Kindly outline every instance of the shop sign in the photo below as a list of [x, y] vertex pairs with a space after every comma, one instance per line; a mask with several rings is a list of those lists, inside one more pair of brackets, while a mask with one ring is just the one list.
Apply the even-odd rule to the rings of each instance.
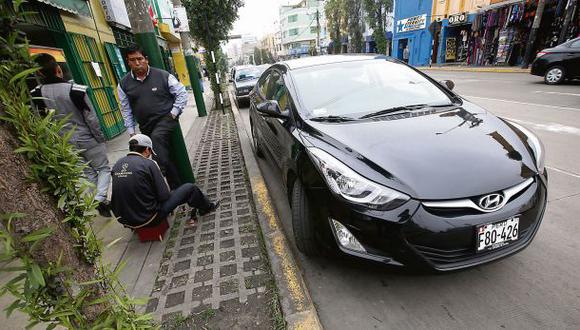
[[449, 17], [448, 20], [450, 26], [457, 25], [459, 25], [467, 23], [467, 13], [461, 13], [459, 14], [450, 15]]
[[99, 0], [100, 3], [103, 9], [105, 16], [106, 21], [110, 23], [114, 23], [118, 25], [124, 26], [128, 28], [131, 28], [130, 22], [128, 16], [124, 0]]
[[403, 19], [398, 21], [397, 24], [397, 31], [398, 33], [411, 31], [416, 30], [424, 29], [426, 26], [426, 14], [422, 14], [424, 15], [420, 15]]
[[175, 30], [178, 32], [189, 32], [188, 18], [187, 16], [186, 9], [183, 7], [175, 7], [174, 10], [174, 17], [178, 19], [176, 20], [177, 24], [174, 24]]

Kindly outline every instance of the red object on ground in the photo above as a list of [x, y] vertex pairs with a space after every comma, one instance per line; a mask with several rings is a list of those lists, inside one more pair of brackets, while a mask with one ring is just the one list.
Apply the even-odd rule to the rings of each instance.
[[138, 235], [141, 242], [152, 241], [163, 241], [163, 236], [166, 231], [169, 227], [167, 219], [166, 219], [156, 226], [150, 227], [146, 227], [135, 229]]

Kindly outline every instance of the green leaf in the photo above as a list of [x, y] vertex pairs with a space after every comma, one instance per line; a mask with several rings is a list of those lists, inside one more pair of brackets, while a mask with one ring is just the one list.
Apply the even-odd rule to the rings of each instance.
[[14, 76], [9, 82], [10, 86], [11, 85], [17, 80], [24, 78], [40, 69], [40, 67], [33, 67], [35, 68], [30, 68], [19, 73]]
[[57, 324], [56, 323], [52, 323], [48, 325], [46, 329], [47, 330], [52, 330], [56, 328]]
[[20, 300], [16, 300], [9, 305], [9, 306], [4, 309], [6, 312], [6, 317], [9, 318], [11, 314], [12, 314], [14, 310], [20, 306], [21, 301]]
[[27, 269], [26, 267], [22, 266], [18, 267], [4, 267], [0, 268], [0, 272], [9, 272], [22, 271]]
[[41, 322], [36, 320], [31, 322], [24, 328], [27, 330], [32, 328]]
[[33, 277], [37, 284], [38, 284], [42, 287], [44, 287], [46, 285], [42, 272], [40, 268], [37, 264], [32, 264], [31, 267], [31, 272]]
[[22, 240], [24, 242], [33, 242], [41, 240], [51, 235], [54, 230], [55, 229], [51, 227], [47, 227], [35, 231], [25, 236]]

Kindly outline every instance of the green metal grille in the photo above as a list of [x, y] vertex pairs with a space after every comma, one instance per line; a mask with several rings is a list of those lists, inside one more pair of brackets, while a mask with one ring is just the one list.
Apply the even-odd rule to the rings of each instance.
[[24, 22], [30, 24], [41, 26], [53, 31], [65, 31], [65, 27], [58, 10], [50, 6], [34, 2], [23, 2], [22, 7], [23, 11], [28, 13], [24, 17]]
[[113, 34], [117, 45], [122, 48], [128, 48], [136, 44], [134, 35], [131, 32], [114, 27], [112, 27]]

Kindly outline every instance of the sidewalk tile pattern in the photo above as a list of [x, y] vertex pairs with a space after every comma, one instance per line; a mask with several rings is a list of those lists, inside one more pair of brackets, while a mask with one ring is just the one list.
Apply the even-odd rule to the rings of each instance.
[[212, 200], [221, 199], [221, 206], [216, 212], [200, 218], [197, 227], [190, 227], [185, 224], [188, 212], [180, 208], [172, 227], [154, 287], [146, 311], [154, 313], [157, 319], [166, 320], [178, 314], [185, 316], [202, 312], [210, 308], [215, 309], [250, 303], [266, 303], [265, 297], [266, 285], [271, 278], [259, 247], [258, 226], [251, 198], [251, 190], [247, 178], [236, 126], [231, 112], [223, 115], [218, 111], [211, 111], [195, 156], [193, 167], [196, 174], [197, 184]]

